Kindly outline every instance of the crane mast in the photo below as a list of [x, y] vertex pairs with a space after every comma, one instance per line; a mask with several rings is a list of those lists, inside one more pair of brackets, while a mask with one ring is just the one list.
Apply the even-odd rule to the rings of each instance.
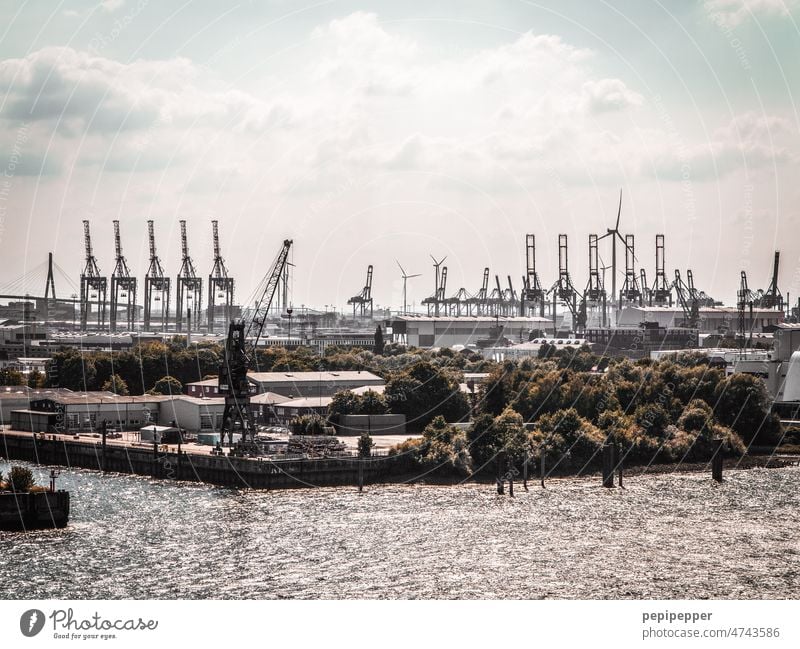
[[188, 319], [187, 327], [190, 332], [199, 328], [201, 303], [202, 299], [202, 278], [197, 275], [192, 258], [189, 253], [187, 233], [185, 220], [180, 220], [181, 248], [182, 260], [176, 283], [176, 325], [178, 332], [183, 330], [183, 315], [186, 310]]
[[251, 357], [256, 362], [256, 351], [263, 332], [264, 325], [288, 259], [289, 252], [293, 242], [287, 239], [283, 243], [282, 247], [256, 292], [257, 298], [252, 309], [247, 311], [241, 320], [230, 322], [224, 353], [223, 362], [220, 367], [218, 383], [219, 392], [225, 396], [225, 403], [221, 433], [221, 444], [228, 434], [228, 444], [233, 445], [234, 433], [240, 433], [242, 437], [241, 442], [234, 450], [234, 454], [258, 454], [258, 449], [255, 443], [255, 427], [250, 402], [250, 388], [247, 376], [247, 372]]
[[117, 331], [120, 307], [123, 306], [125, 310], [125, 322], [128, 330], [132, 330], [134, 326], [137, 285], [137, 277], [132, 277], [122, 250], [119, 221], [113, 220], [115, 252], [115, 266], [111, 278], [111, 294], [110, 325], [112, 333]]
[[98, 329], [103, 329], [105, 325], [105, 320], [107, 289], [107, 278], [101, 276], [92, 248], [89, 221], [84, 219], [85, 264], [80, 279], [80, 320], [81, 330], [86, 330], [92, 302], [97, 303], [97, 323]]

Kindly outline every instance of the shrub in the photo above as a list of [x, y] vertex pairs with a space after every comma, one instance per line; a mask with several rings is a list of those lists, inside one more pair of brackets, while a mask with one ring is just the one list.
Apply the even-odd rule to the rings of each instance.
[[374, 443], [371, 437], [367, 431], [362, 432], [358, 442], [358, 451], [359, 457], [370, 457], [371, 453]]
[[28, 492], [34, 486], [35, 482], [32, 471], [25, 467], [15, 466], [12, 467], [8, 477], [9, 486], [16, 492]]

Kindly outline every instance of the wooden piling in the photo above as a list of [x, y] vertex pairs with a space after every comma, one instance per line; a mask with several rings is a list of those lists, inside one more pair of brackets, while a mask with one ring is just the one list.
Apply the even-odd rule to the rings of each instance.
[[623, 465], [622, 456], [620, 450], [620, 444], [615, 442], [614, 447], [614, 461], [618, 474], [618, 484], [620, 488], [624, 488], [623, 483]]
[[713, 439], [712, 444], [713, 454], [711, 462], [712, 468], [712, 479], [721, 483], [723, 480], [723, 452], [722, 454], [723, 443], [723, 439]]
[[541, 486], [543, 488], [545, 488], [545, 454], [543, 451], [540, 458], [540, 466]]
[[523, 487], [526, 492], [528, 491], [528, 483], [527, 485], [528, 477], [528, 470], [529, 456], [526, 454], [525, 460], [523, 466]]
[[104, 419], [101, 425], [102, 444], [101, 459], [101, 468], [103, 472], [107, 472], [107, 423]]
[[602, 447], [602, 483], [603, 487], [610, 488], [614, 487], [614, 445], [610, 443], [605, 443]]
[[358, 488], [359, 492], [363, 491], [364, 478], [363, 465], [363, 458], [358, 458]]

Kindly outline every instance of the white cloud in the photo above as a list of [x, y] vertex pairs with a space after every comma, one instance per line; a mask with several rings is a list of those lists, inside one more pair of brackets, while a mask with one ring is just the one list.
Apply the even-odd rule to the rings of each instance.
[[797, 0], [707, 0], [704, 5], [706, 10], [713, 20], [719, 24], [729, 26], [736, 26], [753, 16], [761, 15], [766, 16], [788, 16], [790, 12], [797, 4]]
[[125, 0], [105, 0], [99, 4], [103, 11], [111, 13], [121, 8], [125, 4]]

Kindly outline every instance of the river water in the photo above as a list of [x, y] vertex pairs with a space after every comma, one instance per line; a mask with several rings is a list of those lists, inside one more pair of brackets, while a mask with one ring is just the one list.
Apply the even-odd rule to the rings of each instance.
[[[604, 490], [597, 479], [552, 479], [545, 490], [534, 484], [526, 494], [518, 483], [515, 498], [498, 496], [491, 485], [433, 486], [368, 486], [362, 494], [349, 487], [264, 492], [158, 481], [140, 477], [64, 469], [58, 485], [73, 492], [71, 522], [67, 529], [23, 534], [0, 532], [0, 598], [709, 598], [800, 598], [800, 468], [727, 470], [723, 485], [714, 484], [707, 473], [630, 476], [625, 489]], [[34, 468], [41, 484], [47, 484], [47, 470]]]

